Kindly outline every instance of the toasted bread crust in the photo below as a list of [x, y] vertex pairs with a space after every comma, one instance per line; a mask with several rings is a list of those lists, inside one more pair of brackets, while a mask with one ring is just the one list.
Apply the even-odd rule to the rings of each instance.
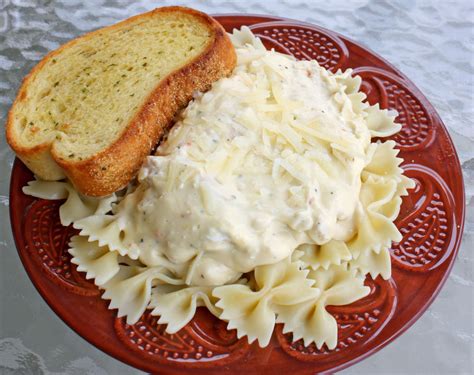
[[[20, 145], [13, 132], [13, 113], [16, 103], [24, 98], [29, 83], [37, 72], [51, 59], [65, 49], [81, 40], [93, 37], [100, 30], [89, 33], [64, 45], [57, 50], [48, 54], [25, 78], [8, 116], [6, 127], [7, 141], [20, 159], [36, 174], [43, 179], [55, 180], [68, 177], [79, 192], [91, 196], [103, 196], [108, 195], [124, 187], [137, 173], [144, 159], [171, 125], [176, 112], [191, 100], [193, 92], [207, 90], [213, 82], [222, 77], [230, 74], [236, 63], [236, 56], [233, 47], [222, 26], [206, 14], [185, 7], [163, 7], [131, 18], [106, 28], [108, 29], [120, 27], [142, 17], [152, 17], [160, 12], [183, 12], [194, 16], [208, 27], [213, 34], [213, 39], [203, 52], [183, 67], [169, 74], [152, 92], [117, 140], [105, 149], [91, 157], [82, 161], [64, 159], [55, 151], [54, 142], [37, 145], [33, 147], [25, 147]], [[56, 163], [58, 168], [53, 167]]]

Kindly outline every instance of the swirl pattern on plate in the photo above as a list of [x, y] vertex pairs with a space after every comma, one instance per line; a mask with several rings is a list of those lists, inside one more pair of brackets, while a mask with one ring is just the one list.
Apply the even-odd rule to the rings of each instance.
[[124, 318], [116, 319], [115, 324], [115, 330], [119, 338], [132, 349], [160, 361], [178, 361], [183, 364], [194, 365], [207, 363], [211, 365], [217, 361], [222, 362], [230, 362], [239, 358], [248, 350], [249, 346], [245, 339], [238, 340], [235, 330], [227, 330], [226, 323], [215, 318], [201, 308], [190, 323], [175, 334], [170, 334], [165, 332], [166, 325], [157, 324], [159, 317], [151, 315], [150, 311], [145, 312], [140, 320], [132, 325], [127, 324]]
[[406, 174], [416, 181], [416, 187], [406, 199], [404, 203], [407, 207], [403, 207], [397, 223], [403, 236], [401, 241], [392, 245], [392, 263], [403, 269], [411, 271], [429, 271], [443, 263], [449, 256], [454, 247], [452, 242], [453, 232], [456, 228], [455, 218], [453, 214], [453, 198], [443, 179], [435, 172], [426, 167], [418, 165], [413, 165], [405, 168]]
[[71, 237], [77, 232], [71, 227], [63, 227], [60, 222], [59, 215], [59, 207], [63, 201], [57, 201], [37, 200], [31, 206], [26, 217], [25, 226], [25, 232], [32, 234], [26, 237], [30, 254], [41, 264], [52, 281], [71, 292], [86, 296], [98, 296], [100, 293], [97, 287], [91, 282], [86, 280], [83, 273], [77, 272], [76, 267], [70, 261], [71, 257], [68, 252], [68, 244]]
[[299, 24], [293, 24], [273, 22], [268, 24], [258, 24], [250, 28], [255, 35], [261, 38], [267, 48], [274, 48], [278, 51], [287, 54], [295, 56], [298, 60], [315, 60], [323, 67], [333, 72], [340, 68], [342, 68], [348, 57], [348, 51], [344, 43], [335, 35], [325, 30], [312, 28]]
[[429, 112], [422, 102], [407, 86], [403, 79], [393, 74], [377, 68], [367, 67], [361, 67], [354, 70], [353, 74], [361, 77], [363, 81], [360, 89], [367, 95], [368, 101], [372, 104], [379, 103], [381, 108], [397, 110], [398, 114], [396, 121], [402, 125], [401, 131], [392, 137], [402, 151], [410, 151], [419, 150], [428, 147], [436, 135]]

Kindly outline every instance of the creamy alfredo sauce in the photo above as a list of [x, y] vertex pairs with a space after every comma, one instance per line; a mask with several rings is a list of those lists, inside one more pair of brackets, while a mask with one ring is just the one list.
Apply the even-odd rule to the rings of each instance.
[[234, 281], [257, 266], [276, 262], [288, 256], [301, 244], [323, 244], [332, 239], [347, 240], [354, 235], [353, 219], [359, 202], [360, 176], [366, 160], [365, 154], [371, 139], [364, 118], [352, 111], [343, 82], [313, 61], [296, 61], [284, 55], [264, 50], [258, 45], [248, 45], [237, 48], [238, 65], [231, 77], [220, 80], [205, 94], [198, 94], [183, 113], [166, 140], [159, 148], [155, 156], [149, 157], [139, 173], [139, 187], [114, 210], [127, 220], [127, 245], [139, 249], [139, 259], [146, 265], [172, 264], [178, 275], [192, 285], [218, 285]]

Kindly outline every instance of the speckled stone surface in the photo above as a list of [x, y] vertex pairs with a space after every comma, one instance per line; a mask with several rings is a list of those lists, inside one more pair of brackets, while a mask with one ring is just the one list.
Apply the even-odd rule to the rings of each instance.
[[[160, 2], [120, 0], [104, 1], [24, 1], [0, 0], [0, 123], [5, 124], [6, 115], [22, 79], [44, 54], [77, 35], [162, 5], [180, 4], [194, 7], [209, 13], [255, 13], [275, 15], [307, 21], [339, 32], [364, 44], [394, 64], [416, 84], [436, 108], [449, 130], [461, 160], [466, 188], [467, 215], [463, 243], [452, 273], [437, 299], [419, 321], [397, 340], [373, 356], [342, 372], [349, 374], [472, 374], [474, 370], [473, 296], [474, 276], [474, 115], [474, 8], [468, 0], [446, 1], [370, 1], [366, 0], [308, 1], [164, 1]], [[8, 209], [9, 178], [14, 156], [1, 135], [0, 141], [0, 374], [141, 374], [91, 346], [66, 326], [49, 308], [31, 284], [17, 256], [10, 228]]]

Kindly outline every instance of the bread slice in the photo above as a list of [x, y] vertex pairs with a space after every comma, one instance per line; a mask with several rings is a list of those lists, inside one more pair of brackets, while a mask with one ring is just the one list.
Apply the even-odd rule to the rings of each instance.
[[68, 177], [79, 191], [90, 196], [105, 196], [125, 186], [136, 174], [142, 163], [171, 123], [176, 112], [190, 101], [195, 90], [207, 90], [214, 81], [231, 73], [236, 63], [235, 51], [223, 28], [208, 15], [188, 8], [178, 7], [164, 7], [128, 19], [115, 25], [92, 32], [69, 42], [46, 56], [25, 79], [9, 113], [6, 128], [7, 141], [22, 161], [41, 179], [56, 180]]

